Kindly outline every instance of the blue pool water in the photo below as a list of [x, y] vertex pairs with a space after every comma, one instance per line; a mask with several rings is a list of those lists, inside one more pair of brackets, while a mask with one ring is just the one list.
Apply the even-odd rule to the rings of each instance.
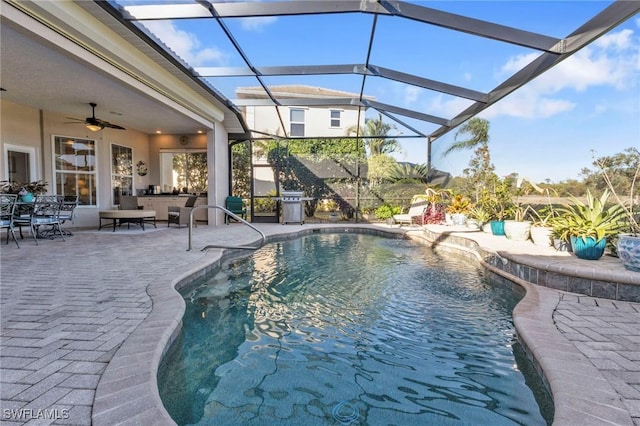
[[182, 293], [187, 304], [182, 333], [161, 366], [158, 379], [162, 400], [177, 424], [238, 425], [470, 425], [547, 424], [552, 420], [552, 405], [525, 358], [517, 352], [511, 313], [523, 292], [485, 280], [479, 268], [471, 262], [439, 256], [409, 241], [350, 234], [322, 234], [267, 245], [249, 257], [231, 261], [216, 275], [190, 286]]

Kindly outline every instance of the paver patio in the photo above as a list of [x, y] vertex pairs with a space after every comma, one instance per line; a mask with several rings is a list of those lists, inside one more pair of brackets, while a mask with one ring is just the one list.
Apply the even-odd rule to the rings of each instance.
[[[245, 244], [257, 240], [258, 235], [239, 224], [217, 227], [200, 226], [194, 230], [193, 251], [187, 252], [187, 228], [164, 228], [131, 234], [90, 230], [79, 232], [66, 240], [44, 240], [37, 246], [26, 238], [18, 250], [13, 243], [1, 246], [0, 329], [0, 405], [3, 424], [171, 424], [171, 420], [162, 408], [155, 386], [155, 370], [167, 343], [174, 337], [182, 314], [183, 302], [171, 286], [203, 268], [215, 266], [222, 253], [220, 249], [198, 250], [208, 244]], [[528, 284], [528, 297], [514, 311], [515, 326], [529, 330], [517, 330], [528, 342], [552, 387], [560, 382], [568, 392], [554, 395], [557, 414], [561, 404], [567, 406], [556, 419], [556, 424], [570, 424], [579, 418], [582, 424], [640, 424], [640, 304], [583, 296]], [[258, 225], [270, 239], [316, 228], [329, 228], [333, 225], [265, 225]], [[509, 250], [504, 239], [484, 237], [481, 246], [505, 253]], [[368, 229], [421, 235], [417, 228], [403, 229], [363, 225]], [[513, 245], [514, 256], [538, 255], [538, 248]], [[593, 395], [609, 402], [599, 406]], [[570, 364], [561, 359], [569, 356], [575, 361]], [[545, 258], [554, 259], [550, 248]]]

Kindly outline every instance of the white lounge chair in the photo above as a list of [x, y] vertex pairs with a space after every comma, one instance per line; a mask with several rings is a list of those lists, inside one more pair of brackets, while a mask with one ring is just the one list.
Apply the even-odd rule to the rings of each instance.
[[395, 222], [400, 224], [404, 223], [413, 224], [413, 218], [417, 217], [420, 218], [420, 222], [425, 209], [428, 206], [429, 202], [424, 200], [420, 200], [411, 204], [408, 212], [405, 214], [392, 215]]

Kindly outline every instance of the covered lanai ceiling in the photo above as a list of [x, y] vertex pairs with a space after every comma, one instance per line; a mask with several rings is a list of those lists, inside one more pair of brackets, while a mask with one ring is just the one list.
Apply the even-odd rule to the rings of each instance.
[[[561, 25], [549, 28], [545, 15], [529, 14], [530, 2], [500, 2], [502, 22], [495, 22], [484, 2], [444, 2], [369, 0], [335, 0], [222, 2], [194, 1], [162, 2], [119, 0], [98, 3], [119, 19], [139, 29], [167, 55], [178, 61], [193, 78], [205, 82], [231, 100], [235, 106], [298, 106], [357, 107], [363, 112], [381, 114], [403, 132], [390, 137], [415, 137], [432, 142], [505, 97], [639, 12], [640, 1], [590, 2], [563, 2]], [[223, 56], [210, 65], [197, 58], [184, 58], [168, 48], [161, 29], [175, 25], [205, 34], [205, 41]], [[486, 69], [486, 75], [495, 74], [497, 64], [475, 60], [473, 64], [465, 63], [471, 51], [499, 53], [506, 57], [530, 58], [499, 81], [494, 78], [465, 81], [458, 67], [464, 65], [474, 70]], [[276, 94], [287, 92], [273, 89], [285, 85], [301, 85], [326, 88], [351, 95], [337, 97], [283, 97]], [[431, 105], [449, 105], [445, 108], [404, 105], [388, 95], [396, 92], [411, 93], [415, 98], [432, 99]], [[261, 87], [267, 94], [266, 99], [235, 99], [237, 87]], [[558, 13], [556, 7], [560, 2], [543, 2], [547, 18]], [[261, 132], [232, 135], [239, 138], [264, 137]], [[450, 63], [450, 67], [438, 67], [440, 75], [432, 64]]]

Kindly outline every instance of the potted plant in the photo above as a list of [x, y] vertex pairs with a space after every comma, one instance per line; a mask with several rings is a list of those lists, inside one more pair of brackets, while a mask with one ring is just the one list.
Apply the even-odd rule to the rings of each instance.
[[616, 253], [625, 268], [632, 271], [640, 272], [640, 225], [634, 210], [634, 193], [635, 185], [640, 174], [640, 163], [636, 168], [630, 187], [630, 192], [628, 202], [626, 202], [620, 198], [615, 190], [604, 163], [601, 161], [595, 161], [603, 173], [603, 177], [609, 189], [613, 195], [618, 206], [623, 210], [627, 225], [623, 225], [621, 231], [626, 231], [618, 234], [614, 239], [614, 245]]
[[514, 205], [513, 200], [513, 196], [510, 191], [510, 183], [506, 178], [497, 182], [492, 194], [487, 194], [484, 204], [489, 209], [492, 219], [490, 224], [493, 235], [497, 235], [500, 236], [505, 235], [504, 228], [504, 220], [510, 215]]
[[423, 225], [428, 224], [440, 224], [446, 222], [446, 207], [444, 201], [449, 198], [451, 194], [450, 190], [436, 190], [432, 188], [427, 188], [425, 192], [426, 194], [426, 200], [428, 204], [423, 213], [422, 222]]
[[466, 225], [467, 215], [473, 206], [473, 205], [469, 199], [461, 194], [456, 194], [458, 195], [453, 196], [450, 203], [446, 208], [446, 212], [450, 214], [453, 225]]
[[607, 237], [618, 234], [623, 225], [624, 211], [619, 204], [607, 208], [606, 203], [610, 195], [610, 191], [606, 190], [599, 199], [594, 197], [588, 189], [587, 194], [587, 202], [585, 203], [572, 196], [570, 198], [573, 204], [559, 209], [569, 235], [573, 251], [579, 259], [598, 260], [604, 253]]
[[18, 194], [23, 202], [32, 202], [35, 195], [42, 195], [47, 193], [47, 182], [43, 180], [36, 181], [28, 182], [6, 181], [2, 181], [2, 191], [6, 193]]
[[552, 224], [556, 214], [551, 205], [545, 207], [539, 212], [533, 208], [528, 209], [532, 218], [530, 233], [530, 237], [535, 245], [547, 247], [553, 245], [553, 229]]
[[517, 241], [525, 241], [529, 239], [531, 226], [531, 221], [525, 220], [527, 213], [530, 208], [529, 206], [524, 206], [517, 204], [511, 211], [511, 215], [512, 219], [504, 221], [504, 230], [506, 238]]
[[549, 223], [552, 229], [551, 235], [553, 246], [557, 251], [571, 251], [569, 221], [563, 216], [554, 216]]
[[470, 218], [467, 222], [468, 225], [470, 221], [473, 221], [477, 227], [487, 233], [491, 233], [491, 229], [490, 225], [491, 215], [488, 210], [482, 206], [478, 205], [471, 208], [469, 212], [469, 218]]

